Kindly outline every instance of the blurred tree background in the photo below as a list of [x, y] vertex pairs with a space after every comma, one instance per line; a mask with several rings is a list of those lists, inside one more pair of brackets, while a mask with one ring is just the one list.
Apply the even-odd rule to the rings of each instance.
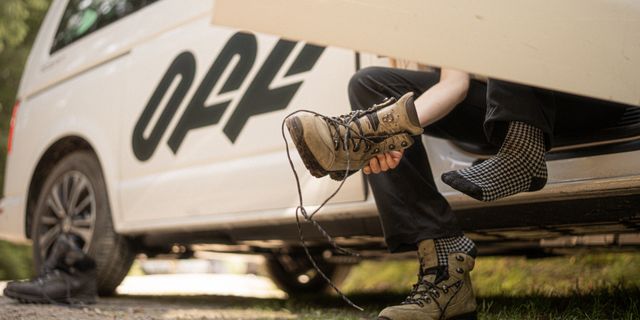
[[[42, 21], [50, 4], [51, 0], [0, 0], [0, 193], [3, 193], [6, 156], [7, 139], [10, 120], [23, 68]], [[0, 280], [5, 279], [28, 278], [32, 273], [31, 252], [29, 246], [18, 246], [0, 240]]]

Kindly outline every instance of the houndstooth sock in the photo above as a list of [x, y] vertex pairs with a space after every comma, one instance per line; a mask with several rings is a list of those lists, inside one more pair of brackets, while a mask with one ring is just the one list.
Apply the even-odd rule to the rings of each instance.
[[443, 182], [460, 191], [478, 200], [485, 201], [491, 201], [521, 192], [541, 190], [547, 182], [547, 170], [544, 155], [545, 151], [544, 136], [542, 130], [522, 122], [511, 122], [503, 144], [498, 153], [493, 157], [479, 164], [461, 170], [448, 172], [442, 175]]
[[434, 239], [435, 248], [438, 258], [438, 266], [448, 266], [448, 257], [450, 253], [457, 252], [462, 252], [470, 255], [475, 258], [476, 252], [475, 244], [472, 240], [467, 237], [463, 235], [464, 236], [459, 236], [453, 237]]

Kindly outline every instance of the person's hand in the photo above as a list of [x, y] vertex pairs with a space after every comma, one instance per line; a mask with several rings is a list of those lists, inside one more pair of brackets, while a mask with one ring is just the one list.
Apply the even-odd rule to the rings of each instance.
[[397, 167], [403, 155], [403, 150], [401, 151], [393, 151], [378, 155], [370, 160], [369, 164], [362, 169], [365, 174], [378, 173], [385, 172], [389, 170]]

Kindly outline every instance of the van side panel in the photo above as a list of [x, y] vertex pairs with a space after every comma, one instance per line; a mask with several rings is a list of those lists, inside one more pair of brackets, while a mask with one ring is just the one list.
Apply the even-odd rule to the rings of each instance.
[[[350, 77], [355, 71], [355, 53], [349, 50], [317, 47], [308, 44], [286, 41], [276, 37], [211, 26], [207, 16], [175, 28], [134, 48], [131, 54], [126, 97], [126, 112], [122, 113], [123, 134], [120, 152], [121, 158], [120, 194], [124, 217], [123, 232], [139, 232], [154, 229], [208, 228], [242, 220], [246, 217], [250, 220], [287, 217], [293, 219], [290, 209], [298, 203], [295, 182], [287, 161], [281, 130], [282, 119], [290, 112], [302, 108], [314, 110], [327, 114], [340, 114], [350, 111], [346, 89]], [[318, 180], [308, 175], [296, 152], [292, 152], [305, 193], [305, 200], [308, 205], [318, 204], [336, 188], [337, 183], [327, 179]], [[356, 175], [347, 181], [334, 203], [363, 201], [365, 197], [364, 181]]]

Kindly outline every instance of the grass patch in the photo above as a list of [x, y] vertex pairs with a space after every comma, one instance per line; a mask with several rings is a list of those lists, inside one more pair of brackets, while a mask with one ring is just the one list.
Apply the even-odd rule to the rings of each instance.
[[522, 257], [506, 258], [479, 258], [472, 276], [472, 280], [478, 296], [508, 295], [513, 296], [539, 295], [544, 296], [571, 296], [589, 293], [600, 290], [636, 288], [640, 288], [640, 253], [583, 253], [570, 256], [539, 259], [527, 259]]
[[33, 266], [31, 250], [31, 246], [21, 245], [17, 245], [4, 241], [0, 241], [0, 280], [4, 280], [23, 279], [32, 277], [33, 273]]
[[[479, 305], [479, 317], [485, 319], [640, 319], [640, 252], [614, 253], [585, 253], [568, 256], [539, 259], [527, 259], [523, 257], [482, 257], [477, 259], [472, 279]], [[396, 303], [402, 300], [417, 277], [417, 261], [367, 261], [354, 268], [342, 287], [357, 301], [359, 297], [364, 298], [368, 309]], [[386, 302], [370, 304], [373, 300]], [[354, 319], [359, 319], [357, 315], [353, 314]]]
[[499, 295], [491, 296], [480, 296], [478, 300], [480, 319], [537, 319], [542, 320], [553, 319], [637, 319], [640, 315], [640, 290], [636, 288], [613, 287], [605, 289], [595, 290], [589, 293], [578, 294], [566, 296], [551, 296], [544, 294], [536, 294], [520, 296]]
[[[517, 296], [533, 295], [560, 296], [576, 295], [609, 288], [640, 288], [640, 252], [626, 252], [624, 253], [582, 253], [571, 256], [556, 257], [539, 259], [529, 259], [522, 257], [481, 257], [477, 259], [475, 268], [471, 275], [476, 294], [480, 296], [502, 295]], [[342, 287], [345, 292], [353, 293], [362, 292], [406, 292], [417, 279], [417, 261], [401, 260], [403, 261], [366, 261], [354, 268]]]

